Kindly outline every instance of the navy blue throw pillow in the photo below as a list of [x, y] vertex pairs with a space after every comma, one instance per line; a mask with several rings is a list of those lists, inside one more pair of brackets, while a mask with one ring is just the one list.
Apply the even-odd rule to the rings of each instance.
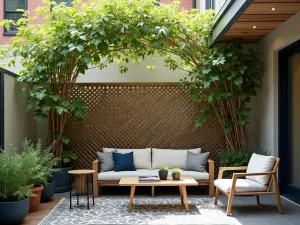
[[116, 172], [121, 171], [136, 171], [136, 170], [133, 159], [133, 152], [126, 153], [124, 154], [113, 152], [112, 152], [115, 165], [115, 170]]

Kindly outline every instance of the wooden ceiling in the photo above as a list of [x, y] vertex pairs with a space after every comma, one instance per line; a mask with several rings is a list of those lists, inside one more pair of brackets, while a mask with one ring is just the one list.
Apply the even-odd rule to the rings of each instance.
[[[300, 12], [300, 0], [255, 0], [248, 8], [231, 27], [222, 38], [221, 40], [241, 39], [245, 42], [256, 42], [260, 40], [274, 30], [283, 23], [298, 12]], [[276, 10], [272, 10], [273, 7]], [[299, 25], [300, 27], [300, 20]]]

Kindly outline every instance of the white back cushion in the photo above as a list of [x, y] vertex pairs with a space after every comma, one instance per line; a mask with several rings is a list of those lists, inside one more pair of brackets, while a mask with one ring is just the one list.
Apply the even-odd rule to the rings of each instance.
[[180, 149], [176, 150], [172, 149], [162, 149], [152, 148], [152, 169], [158, 169], [162, 166], [166, 165], [170, 167], [171, 168], [184, 168], [186, 162], [186, 158], [187, 152], [188, 151], [192, 152], [196, 154], [200, 154], [201, 152], [201, 148], [193, 149], [182, 150]]
[[[247, 173], [254, 173], [267, 172], [271, 172], [273, 168], [275, 161], [275, 157], [271, 156], [258, 155], [258, 154], [253, 153], [249, 162], [247, 170]], [[252, 180], [263, 185], [269, 184], [268, 183], [270, 176], [271, 175], [260, 175], [258, 176], [246, 176], [246, 179]]]
[[126, 149], [108, 148], [103, 148], [103, 152], [110, 152], [116, 150], [117, 150], [118, 153], [122, 153], [122, 154], [126, 153], [133, 152], [133, 158], [136, 169], [151, 169], [151, 148], [139, 149]]

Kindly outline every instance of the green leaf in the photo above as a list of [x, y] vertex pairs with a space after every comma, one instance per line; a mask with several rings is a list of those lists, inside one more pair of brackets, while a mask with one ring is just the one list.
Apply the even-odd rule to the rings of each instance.
[[183, 50], [186, 46], [186, 43], [180, 43], [178, 47], [179, 50]]
[[56, 106], [56, 110], [59, 115], [63, 115], [62, 114], [67, 112], [68, 110], [65, 108], [61, 106]]
[[208, 103], [212, 103], [214, 100], [214, 96], [216, 95], [212, 92], [207, 95], [207, 99]]
[[234, 79], [234, 83], [235, 85], [239, 85], [243, 83], [243, 78], [241, 77]]
[[42, 100], [45, 96], [45, 90], [43, 90], [39, 92], [35, 92], [37, 93], [35, 95], [37, 99]]

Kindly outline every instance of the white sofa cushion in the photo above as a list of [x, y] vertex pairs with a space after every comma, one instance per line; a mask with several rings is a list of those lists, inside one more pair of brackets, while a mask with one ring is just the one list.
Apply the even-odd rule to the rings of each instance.
[[[235, 191], [238, 192], [243, 192], [262, 191], [266, 191], [267, 187], [267, 186], [262, 185], [254, 181], [246, 179], [238, 179], [237, 178]], [[218, 179], [214, 181], [215, 188], [216, 187], [226, 193], [229, 193], [231, 189], [232, 183], [232, 179]]]
[[[114, 171], [102, 172], [98, 174], [98, 180], [120, 180], [122, 176], [123, 177], [128, 177], [147, 176], [158, 176], [158, 170], [151, 170], [139, 169], [135, 171], [126, 171], [116, 172]], [[196, 180], [205, 180], [209, 179], [209, 174], [205, 172], [187, 171], [182, 171], [182, 176], [187, 176], [192, 177]], [[171, 177], [171, 172], [169, 172], [168, 176]]]
[[162, 166], [166, 165], [172, 168], [184, 168], [186, 161], [187, 151], [189, 151], [193, 153], [198, 154], [201, 152], [201, 148], [193, 149], [182, 150], [166, 149], [161, 149], [153, 148], [152, 151], [152, 169], [158, 169]]
[[[254, 173], [267, 172], [271, 172], [274, 166], [275, 161], [275, 157], [271, 156], [258, 155], [258, 154], [253, 153], [249, 162], [247, 170], [247, 173]], [[261, 175], [259, 176], [246, 176], [247, 179], [260, 183], [262, 185], [267, 185], [270, 177], [270, 175]]]
[[126, 149], [108, 148], [103, 148], [103, 152], [110, 152], [116, 150], [117, 150], [118, 153], [126, 153], [133, 152], [133, 158], [136, 169], [151, 169], [151, 148], [139, 149]]

